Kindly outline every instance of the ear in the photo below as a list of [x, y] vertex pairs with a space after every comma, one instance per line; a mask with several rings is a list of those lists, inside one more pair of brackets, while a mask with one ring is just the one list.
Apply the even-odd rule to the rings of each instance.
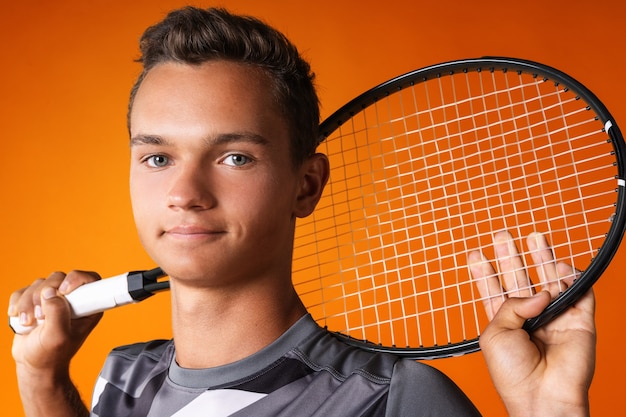
[[299, 171], [301, 180], [297, 197], [295, 209], [295, 215], [300, 218], [309, 216], [312, 213], [320, 199], [325, 186], [328, 180], [330, 171], [328, 158], [325, 154], [316, 153], [307, 159], [301, 166]]

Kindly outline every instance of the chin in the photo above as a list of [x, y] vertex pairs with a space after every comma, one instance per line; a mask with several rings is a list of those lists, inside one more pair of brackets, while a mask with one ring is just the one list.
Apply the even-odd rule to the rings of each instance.
[[179, 280], [191, 281], [198, 280], [206, 280], [211, 270], [205, 265], [199, 265], [198, 263], [190, 262], [183, 262], [185, 260], [177, 259], [175, 260], [161, 260], [159, 265], [169, 276]]
[[206, 275], [210, 268], [211, 263], [197, 257], [191, 257], [188, 250], [173, 250], [157, 242], [152, 242], [152, 245], [146, 245], [144, 241], [144, 248], [153, 261], [164, 270], [167, 275], [171, 277], [183, 279], [198, 279]]

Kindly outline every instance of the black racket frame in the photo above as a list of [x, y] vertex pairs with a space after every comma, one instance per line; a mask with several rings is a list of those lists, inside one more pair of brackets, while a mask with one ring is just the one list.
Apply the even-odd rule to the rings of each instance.
[[[615, 215], [602, 247], [598, 248], [597, 255], [576, 281], [558, 297], [537, 317], [527, 320], [524, 327], [529, 333], [548, 323], [574, 303], [593, 286], [608, 266], [617, 251], [624, 234], [626, 222], [626, 194], [624, 190], [624, 170], [626, 166], [626, 146], [620, 130], [605, 105], [587, 88], [583, 84], [561, 71], [549, 66], [529, 60], [504, 57], [482, 57], [451, 61], [429, 66], [406, 73], [383, 83], [361, 94], [337, 110], [321, 123], [319, 141], [323, 141], [353, 116], [382, 99], [396, 92], [422, 82], [454, 73], [474, 71], [511, 71], [527, 73], [546, 82], [552, 82], [572, 91], [590, 107], [607, 129], [608, 139], [613, 145], [617, 168], [616, 182], [620, 184], [617, 188], [616, 210]], [[478, 338], [445, 345], [429, 347], [407, 347], [385, 346], [353, 338], [336, 332], [335, 335], [349, 344], [370, 351], [389, 353], [412, 359], [432, 359], [462, 355], [480, 350]]]

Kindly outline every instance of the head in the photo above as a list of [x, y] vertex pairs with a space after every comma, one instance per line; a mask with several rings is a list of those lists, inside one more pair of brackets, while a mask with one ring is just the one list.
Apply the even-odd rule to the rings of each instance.
[[288, 125], [291, 143], [290, 154], [294, 165], [298, 166], [315, 152], [318, 141], [319, 111], [319, 101], [313, 84], [314, 76], [309, 65], [300, 55], [297, 49], [283, 34], [257, 19], [252, 17], [234, 15], [222, 9], [200, 9], [192, 6], [170, 12], [164, 20], [146, 30], [140, 40], [141, 57], [138, 61], [143, 64], [143, 70], [132, 89], [129, 105], [129, 116], [132, 109], [136, 94], [147, 73], [160, 63], [175, 62], [196, 65], [213, 60], [225, 60], [247, 65], [264, 72], [272, 82], [273, 99]]
[[131, 137], [130, 189], [135, 220], [141, 240], [151, 257], [172, 276], [202, 285], [229, 284], [237, 282], [258, 283], [261, 276], [282, 285], [290, 285], [291, 257], [296, 219], [310, 214], [319, 200], [328, 176], [327, 158], [315, 152], [319, 119], [318, 103], [308, 64], [300, 58], [297, 51], [281, 34], [255, 19], [230, 15], [222, 10], [186, 8], [171, 13], [160, 23], [148, 29], [141, 40], [143, 71], [132, 91], [128, 118]]

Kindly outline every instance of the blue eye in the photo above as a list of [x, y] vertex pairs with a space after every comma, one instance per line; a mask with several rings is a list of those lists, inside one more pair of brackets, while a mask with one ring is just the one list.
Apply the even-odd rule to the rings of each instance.
[[239, 167], [243, 166], [252, 161], [251, 160], [250, 158], [244, 155], [238, 154], [231, 154], [233, 155], [229, 155], [224, 159], [223, 163], [230, 166]]
[[169, 163], [169, 159], [167, 156], [161, 155], [152, 155], [146, 159], [146, 162], [148, 166], [156, 168], [166, 167]]

